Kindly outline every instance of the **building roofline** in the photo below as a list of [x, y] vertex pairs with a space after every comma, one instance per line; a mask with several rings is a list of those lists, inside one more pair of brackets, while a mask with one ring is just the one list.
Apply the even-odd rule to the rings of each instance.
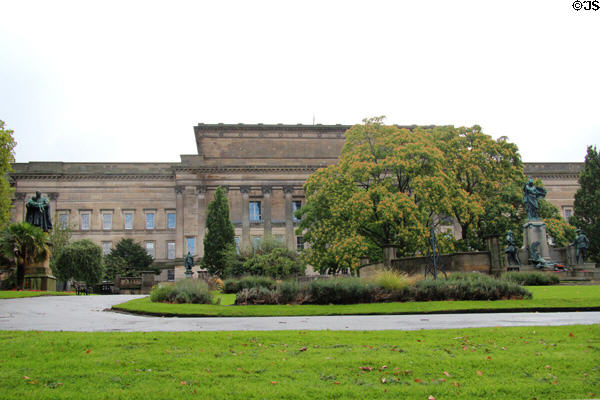
[[[355, 125], [339, 124], [314, 124], [310, 125], [306, 124], [284, 124], [280, 123], [276, 124], [265, 124], [261, 123], [253, 124], [247, 124], [243, 123], [233, 124], [218, 123], [214, 124], [198, 123], [194, 128], [195, 131], [236, 130], [249, 130], [247, 131], [258, 130], [268, 131], [275, 130], [290, 130], [294, 131], [303, 130], [334, 131], [347, 130]], [[413, 124], [411, 125], [395, 125], [400, 128], [413, 129], [418, 127], [427, 128], [432, 128], [436, 125], [419, 125]]]

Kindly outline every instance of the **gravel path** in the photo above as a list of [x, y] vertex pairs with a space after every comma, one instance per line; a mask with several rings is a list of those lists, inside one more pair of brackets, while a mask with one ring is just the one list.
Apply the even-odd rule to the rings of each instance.
[[600, 324], [600, 312], [530, 313], [449, 314], [419, 315], [287, 317], [240, 317], [218, 318], [172, 318], [139, 316], [107, 311], [111, 306], [144, 296], [128, 295], [117, 295], [113, 296], [55, 296], [0, 300], [0, 330], [80, 331], [84, 332], [105, 331], [202, 331], [267, 330], [398, 330], [445, 329], [508, 326], [551, 326], [581, 324]]

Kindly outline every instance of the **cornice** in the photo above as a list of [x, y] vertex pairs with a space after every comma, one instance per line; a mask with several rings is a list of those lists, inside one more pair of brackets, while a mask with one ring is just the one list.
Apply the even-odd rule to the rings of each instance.
[[213, 167], [197, 167], [179, 166], [174, 168], [176, 172], [195, 173], [238, 173], [242, 172], [259, 173], [306, 172], [313, 172], [318, 169], [326, 166], [324, 164], [319, 166], [245, 166], [233, 166], [221, 167], [217, 166]]
[[102, 174], [98, 173], [82, 174], [43, 174], [39, 173], [35, 174], [12, 172], [11, 177], [16, 180], [46, 180], [69, 181], [94, 180], [152, 180], [171, 181], [175, 179], [174, 175], [141, 174]]
[[529, 176], [527, 177], [538, 178], [548, 180], [556, 180], [563, 179], [561, 180], [570, 179], [577, 181], [578, 181], [579, 175], [580, 174], [566, 173], [530, 173], [525, 175]]

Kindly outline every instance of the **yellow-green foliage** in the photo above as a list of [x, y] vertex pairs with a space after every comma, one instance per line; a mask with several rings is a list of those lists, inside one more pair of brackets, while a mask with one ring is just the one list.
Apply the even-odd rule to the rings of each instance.
[[416, 280], [414, 277], [410, 277], [404, 273], [392, 270], [384, 270], [379, 272], [373, 277], [368, 279], [373, 281], [376, 285], [390, 291], [399, 291], [410, 285], [414, 284]]
[[6, 174], [12, 170], [10, 163], [14, 163], [14, 149], [16, 143], [13, 137], [13, 130], [5, 129], [5, 125], [4, 121], [0, 120], [0, 228], [1, 228], [7, 225], [10, 219], [12, 206], [11, 197], [14, 189], [10, 187]]

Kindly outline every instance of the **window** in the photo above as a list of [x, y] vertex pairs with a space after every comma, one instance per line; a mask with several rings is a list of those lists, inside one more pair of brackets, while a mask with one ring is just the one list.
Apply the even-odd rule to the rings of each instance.
[[154, 223], [154, 219], [155, 215], [154, 212], [148, 212], [145, 214], [146, 218], [146, 229], [154, 229], [155, 225]]
[[104, 214], [103, 215], [103, 228], [104, 230], [108, 230], [112, 229], [112, 214], [106, 213]]
[[174, 281], [175, 279], [175, 273], [174, 269], [171, 269], [167, 270], [167, 280], [170, 281]]
[[189, 237], [187, 238], [186, 239], [186, 255], [188, 251], [191, 255], [195, 255], [195, 238], [193, 237]]
[[175, 259], [176, 243], [174, 242], [167, 242], [167, 259]]
[[103, 241], [102, 244], [103, 255], [106, 255], [110, 253], [112, 249], [112, 242], [108, 241], [109, 242]]
[[261, 245], [261, 238], [260, 236], [256, 236], [252, 238], [252, 240], [253, 246], [255, 250], [260, 249]]
[[58, 224], [60, 229], [66, 229], [68, 226], [68, 214], [66, 214], [62, 213], [64, 214], [59, 214], [59, 224]]
[[155, 245], [153, 241], [149, 241], [145, 243], [147, 253], [154, 259], [155, 257]]
[[174, 213], [169, 213], [171, 212], [167, 213], [167, 225], [168, 229], [175, 229], [176, 227], [176, 214]]
[[90, 228], [90, 213], [86, 212], [81, 214], [81, 230], [89, 230]]
[[298, 222], [301, 220], [295, 216], [295, 212], [302, 207], [302, 202], [299, 200], [294, 200], [292, 203], [292, 208], [293, 220], [294, 222]]
[[567, 221], [567, 223], [570, 217], [571, 217], [573, 212], [571, 208], [564, 208], [564, 217]]
[[297, 251], [301, 251], [305, 249], [304, 248], [303, 237], [299, 236], [297, 236], [296, 239], [296, 245]]
[[260, 222], [261, 218], [261, 205], [260, 201], [253, 201], [249, 202], [249, 210], [250, 218], [249, 218], [251, 222]]
[[133, 229], [133, 213], [131, 212], [127, 212], [123, 215], [125, 216], [125, 220], [124, 224], [125, 224], [124, 228], [125, 230], [129, 230]]
[[234, 239], [235, 241], [235, 245], [236, 253], [239, 254], [240, 254], [240, 239], [237, 235]]

